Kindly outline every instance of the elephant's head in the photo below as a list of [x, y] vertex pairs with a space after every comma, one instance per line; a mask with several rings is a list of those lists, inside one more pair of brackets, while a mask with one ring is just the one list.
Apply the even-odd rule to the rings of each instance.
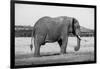
[[81, 31], [80, 30], [80, 26], [78, 20], [77, 20], [74, 18], [73, 17], [72, 24], [72, 32], [77, 38], [77, 45], [74, 50], [77, 51], [80, 49], [80, 42], [81, 40], [80, 35]]

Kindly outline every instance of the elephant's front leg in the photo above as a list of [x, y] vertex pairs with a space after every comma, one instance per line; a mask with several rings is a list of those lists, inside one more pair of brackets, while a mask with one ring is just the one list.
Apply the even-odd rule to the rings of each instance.
[[68, 41], [68, 36], [66, 36], [62, 41], [61, 50], [61, 54], [65, 54], [66, 53], [66, 49]]

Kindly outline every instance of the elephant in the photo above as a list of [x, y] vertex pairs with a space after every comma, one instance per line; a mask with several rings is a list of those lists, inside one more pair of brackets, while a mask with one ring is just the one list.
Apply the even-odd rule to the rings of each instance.
[[77, 46], [75, 46], [74, 50], [77, 51], [80, 49], [80, 43], [81, 39], [80, 36], [81, 30], [80, 32], [80, 27], [79, 23], [77, 19], [73, 17], [63, 16], [53, 17], [45, 16], [41, 18], [40, 18], [35, 24], [32, 30], [32, 34], [31, 43], [30, 47], [32, 51], [33, 45], [32, 46], [33, 36], [34, 38], [34, 49], [35, 47], [34, 56], [36, 57], [40, 56], [40, 49], [41, 45], [45, 45], [45, 43], [49, 43], [58, 42], [59, 45], [61, 50], [60, 52], [61, 54], [65, 54], [66, 52], [67, 45], [68, 41], [68, 37], [69, 33], [71, 33], [77, 37]]

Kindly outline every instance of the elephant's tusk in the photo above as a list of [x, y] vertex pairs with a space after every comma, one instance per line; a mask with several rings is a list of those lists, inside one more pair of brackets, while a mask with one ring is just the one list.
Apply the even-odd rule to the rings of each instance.
[[77, 37], [81, 40], [81, 37], [78, 35]]
[[80, 39], [82, 38], [78, 35], [77, 37], [81, 40], [87, 42], [89, 40], [84, 39]]

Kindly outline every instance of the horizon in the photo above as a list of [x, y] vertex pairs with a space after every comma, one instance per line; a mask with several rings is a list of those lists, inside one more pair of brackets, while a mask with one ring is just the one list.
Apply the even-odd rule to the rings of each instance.
[[[16, 26], [20, 26], [27, 27], [25, 26], [30, 27], [34, 27], [30, 25], [14, 25]], [[79, 26], [82, 27], [86, 29], [94, 30], [95, 29], [91, 29], [83, 26]]]

